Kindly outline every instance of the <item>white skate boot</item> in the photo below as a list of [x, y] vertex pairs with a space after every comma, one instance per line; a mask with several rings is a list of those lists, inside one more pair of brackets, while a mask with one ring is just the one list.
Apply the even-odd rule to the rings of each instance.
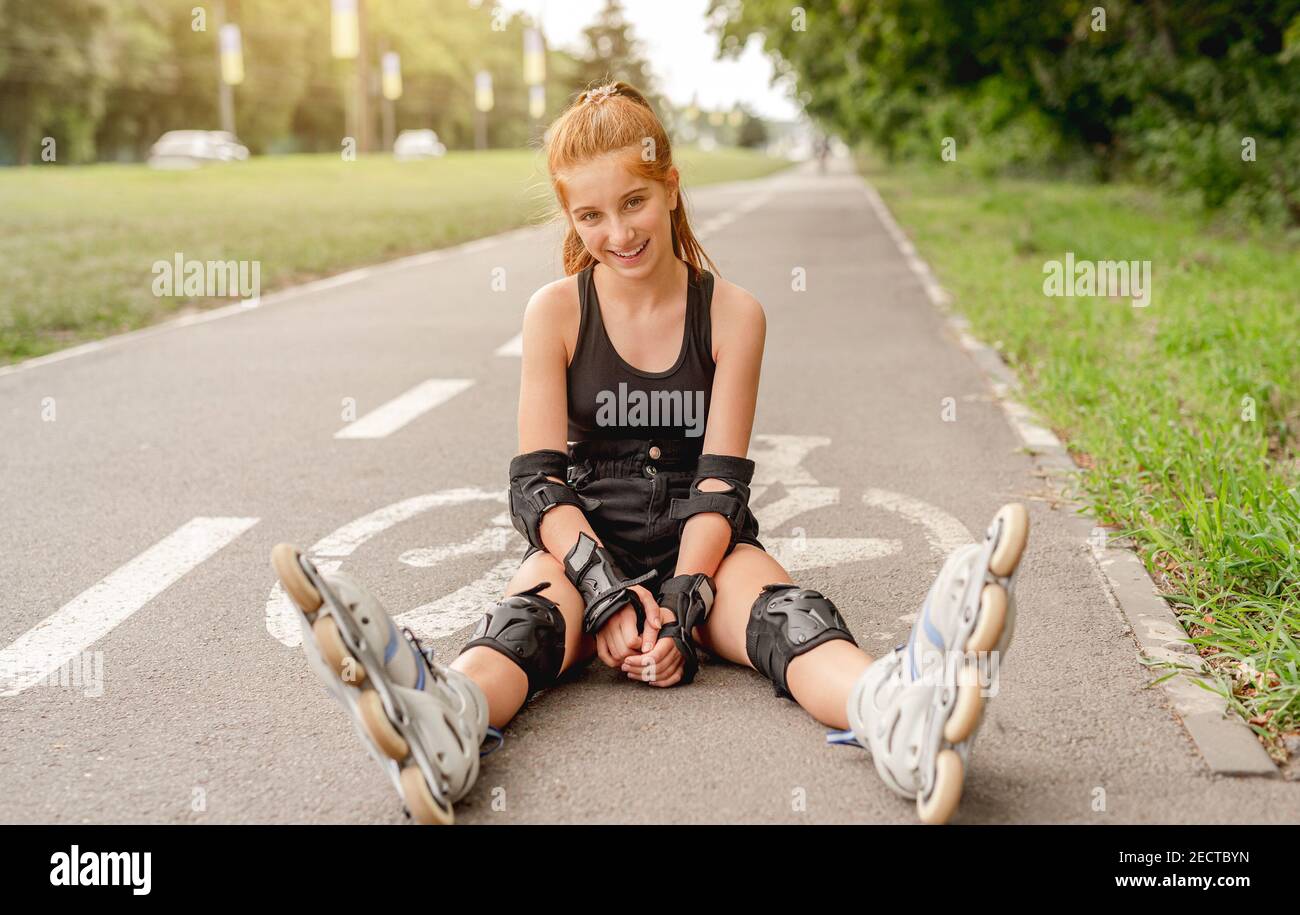
[[357, 732], [372, 755], [385, 770], [410, 813], [423, 824], [450, 824], [454, 819], [453, 804], [469, 791], [478, 776], [481, 745], [488, 731], [488, 703], [480, 688], [465, 674], [435, 662], [407, 629], [401, 635], [381, 604], [361, 585], [345, 574], [322, 576], [308, 558], [288, 544], [279, 544], [272, 550], [272, 565], [285, 590], [299, 610], [304, 649], [313, 670], [352, 717]]
[[926, 597], [906, 643], [870, 665], [852, 689], [847, 705], [847, 715], [855, 741], [869, 750], [882, 780], [901, 795], [916, 799], [920, 819], [926, 823], [946, 823], [958, 806], [969, 755], [987, 698], [996, 693], [998, 667], [1009, 646], [1015, 621], [1014, 577], [1028, 538], [1028, 517], [1023, 504], [1006, 504], [993, 519], [982, 544], [959, 547], [949, 556]]

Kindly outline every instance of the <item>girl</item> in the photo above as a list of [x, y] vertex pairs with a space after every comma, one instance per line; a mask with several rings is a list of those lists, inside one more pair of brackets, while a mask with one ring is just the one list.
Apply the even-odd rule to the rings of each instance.
[[1018, 503], [999, 510], [982, 545], [969, 544], [950, 555], [929, 592], [907, 642], [876, 662], [859, 648], [832, 600], [799, 586], [762, 546], [747, 498], [755, 464], [747, 458], [765, 338], [764, 309], [747, 291], [719, 277], [692, 231], [668, 137], [648, 102], [634, 87], [618, 82], [584, 92], [550, 128], [546, 146], [550, 179], [568, 231], [563, 244], [565, 277], [535, 292], [524, 311], [518, 451], [509, 470], [509, 512], [530, 547], [500, 602], [489, 611], [450, 668], [433, 661], [408, 631], [405, 643], [374, 596], [344, 574], [322, 578], [306, 558], [282, 544], [272, 558], [283, 585], [303, 613], [304, 647], [314, 668], [354, 716], [373, 755], [385, 766], [411, 812], [422, 822], [451, 822], [452, 804], [470, 790], [478, 774], [481, 741], [512, 718], [530, 696], [593, 655], [638, 682], [660, 690], [693, 682], [700, 651], [755, 668], [820, 722], [843, 731], [836, 740], [867, 747], [885, 784], [916, 802], [923, 822], [945, 822], [955, 810], [989, 680], [1013, 630], [1012, 580], [1027, 539], [1027, 515]]

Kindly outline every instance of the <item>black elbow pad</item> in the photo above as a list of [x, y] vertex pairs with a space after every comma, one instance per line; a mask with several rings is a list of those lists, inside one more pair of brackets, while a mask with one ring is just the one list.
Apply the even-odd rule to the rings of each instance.
[[563, 504], [574, 505], [585, 512], [593, 510], [601, 504], [600, 500], [582, 496], [566, 485], [547, 478], [551, 476], [566, 478], [568, 457], [564, 452], [546, 449], [520, 454], [511, 460], [509, 475], [509, 509], [513, 525], [535, 548], [546, 549], [540, 538], [540, 525], [545, 513], [556, 506]]
[[[731, 536], [727, 552], [731, 551], [744, 528], [755, 464], [751, 459], [705, 453], [700, 456], [689, 497], [685, 499], [673, 498], [668, 516], [680, 521], [679, 534], [687, 519], [699, 513], [714, 512], [721, 514], [731, 526]], [[711, 478], [728, 483], [731, 487], [728, 491], [715, 492], [701, 491], [699, 486], [702, 481]]]

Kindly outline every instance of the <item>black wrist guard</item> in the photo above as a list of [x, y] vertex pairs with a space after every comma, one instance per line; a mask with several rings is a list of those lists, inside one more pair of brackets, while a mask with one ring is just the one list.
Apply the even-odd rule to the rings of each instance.
[[644, 627], [644, 608], [631, 586], [647, 581], [656, 574], [653, 570], [637, 578], [627, 579], [618, 568], [608, 550], [598, 544], [584, 532], [580, 532], [578, 541], [565, 557], [565, 573], [584, 599], [584, 633], [595, 634], [612, 615], [630, 604], [636, 613], [638, 632]]
[[705, 573], [679, 575], [664, 581], [659, 599], [661, 607], [671, 610], [676, 620], [663, 626], [659, 632], [659, 638], [671, 638], [685, 661], [680, 683], [691, 683], [698, 669], [698, 655], [693, 636], [694, 628], [706, 620], [714, 602], [716, 591], [714, 581]]

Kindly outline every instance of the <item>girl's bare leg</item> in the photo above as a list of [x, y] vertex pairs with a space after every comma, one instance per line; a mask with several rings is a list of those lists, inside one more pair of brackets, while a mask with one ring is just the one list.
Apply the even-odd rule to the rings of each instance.
[[[561, 673], [576, 663], [587, 660], [595, 651], [595, 640], [583, 633], [583, 616], [584, 604], [578, 592], [568, 580], [561, 563], [547, 552], [534, 553], [522, 563], [506, 588], [506, 596], [520, 593], [543, 581], [549, 581], [551, 586], [539, 593], [559, 606], [565, 621], [565, 651]], [[489, 723], [500, 729], [511, 720], [527, 698], [528, 678], [521, 667], [497, 651], [484, 645], [477, 645], [460, 654], [450, 666], [466, 674], [482, 689], [489, 702]]]
[[[765, 584], [794, 583], [788, 574], [772, 556], [757, 547], [741, 543], [724, 559], [714, 577], [717, 593], [708, 621], [696, 630], [697, 642], [711, 653], [752, 668], [746, 649], [746, 630], [753, 604]], [[873, 659], [849, 641], [836, 640], [824, 643], [792, 660], [787, 670], [787, 685], [795, 700], [819, 722], [838, 729], [847, 729], [846, 705], [851, 688]]]

